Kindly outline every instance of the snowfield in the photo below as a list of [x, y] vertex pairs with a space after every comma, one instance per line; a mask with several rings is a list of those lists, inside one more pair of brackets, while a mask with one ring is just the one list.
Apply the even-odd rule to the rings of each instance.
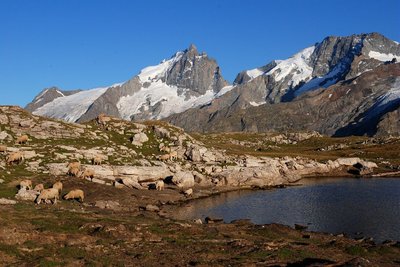
[[72, 95], [57, 98], [34, 111], [33, 114], [37, 115], [50, 117], [55, 118], [62, 119], [68, 122], [76, 122], [88, 109], [92, 103], [106, 91], [109, 87], [103, 88], [97, 88], [89, 90], [82, 91]]

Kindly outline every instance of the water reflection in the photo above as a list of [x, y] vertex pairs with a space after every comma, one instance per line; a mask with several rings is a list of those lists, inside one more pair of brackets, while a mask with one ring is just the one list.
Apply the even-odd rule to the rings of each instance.
[[184, 219], [201, 218], [208, 216], [222, 217], [227, 222], [237, 219], [246, 218], [258, 224], [273, 223], [279, 223], [293, 226], [295, 223], [309, 225], [309, 230], [336, 233], [346, 233], [353, 236], [360, 232], [365, 236], [370, 236], [379, 242], [388, 239], [400, 240], [400, 179], [393, 178], [377, 179], [309, 179], [300, 181], [306, 185], [266, 191], [239, 191], [226, 193], [216, 196], [192, 202], [187, 207], [183, 208], [177, 216]]

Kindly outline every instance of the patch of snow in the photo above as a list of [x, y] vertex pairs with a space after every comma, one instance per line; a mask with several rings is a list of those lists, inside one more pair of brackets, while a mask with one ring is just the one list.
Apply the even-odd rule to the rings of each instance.
[[159, 79], [164, 76], [167, 71], [175, 62], [179, 61], [183, 54], [183, 52], [177, 52], [171, 59], [167, 60], [163, 60], [159, 65], [146, 67], [147, 68], [142, 69], [138, 76], [141, 82], [148, 82]]
[[262, 105], [266, 103], [265, 101], [259, 102], [258, 103], [253, 101], [250, 101], [249, 104], [253, 106], [258, 106]]
[[331, 92], [328, 97], [330, 99], [332, 96]]
[[109, 87], [102, 88], [98, 88], [87, 90], [82, 91], [72, 95], [57, 98], [34, 111], [33, 114], [38, 115], [61, 119], [70, 122], [75, 122], [84, 114], [97, 98], [101, 96]]
[[222, 88], [221, 89], [215, 96], [215, 98], [217, 98], [232, 90], [234, 87], [233, 85], [230, 85], [226, 86]]
[[246, 74], [252, 79], [253, 79], [265, 73], [261, 70], [257, 68], [255, 69], [254, 69], [246, 71]]
[[277, 65], [272, 69], [265, 74], [274, 76], [275, 81], [279, 81], [285, 78], [290, 74], [292, 74], [291, 78], [288, 82], [288, 86], [294, 86], [298, 85], [302, 81], [306, 81], [310, 79], [312, 75], [313, 68], [309, 65], [309, 61], [311, 56], [315, 49], [315, 46], [312, 46], [305, 49], [294, 55], [288, 59], [280, 61], [276, 61]]
[[346, 92], [346, 95], [352, 90], [350, 89], [349, 88]]
[[398, 61], [400, 60], [400, 56], [389, 53], [389, 54], [382, 53], [375, 51], [370, 51], [368, 55], [371, 59], [372, 58], [382, 61], [391, 61], [394, 57]]
[[338, 78], [338, 74], [340, 74], [344, 69], [344, 65], [342, 64], [338, 64], [335, 68], [325, 75], [320, 77], [316, 77], [311, 80], [303, 85], [295, 91], [295, 96], [297, 96], [307, 91], [313, 90], [317, 89], [321, 87], [326, 88], [332, 85], [337, 82]]
[[211, 90], [207, 91], [205, 94], [197, 97], [193, 96], [187, 99], [184, 93], [179, 95], [177, 87], [168, 85], [160, 80], [159, 79], [146, 88], [142, 88], [137, 92], [132, 95], [121, 97], [117, 104], [117, 107], [123, 119], [129, 120], [132, 115], [140, 114], [141, 110], [146, 109], [157, 104], [161, 104], [158, 108], [157, 114], [153, 114], [150, 119], [159, 119], [167, 117], [175, 113], [179, 113], [191, 108], [197, 107], [208, 103], [214, 99], [216, 94]]
[[377, 114], [381, 113], [383, 111], [388, 107], [394, 104], [400, 103], [400, 79], [398, 76], [395, 81], [392, 88], [387, 92], [379, 97], [374, 105], [370, 110], [368, 115]]
[[61, 92], [58, 90], [55, 91], [63, 97], [65, 97], [65, 95]]

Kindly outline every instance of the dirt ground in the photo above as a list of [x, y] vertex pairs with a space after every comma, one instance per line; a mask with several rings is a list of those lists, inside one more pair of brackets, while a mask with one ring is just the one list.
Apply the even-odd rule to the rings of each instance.
[[[165, 191], [145, 190], [119, 189], [65, 176], [60, 179], [64, 183], [63, 195], [73, 188], [85, 188], [86, 197], [84, 202], [62, 200], [55, 205], [36, 205], [30, 202], [20, 202], [15, 205], [0, 205], [0, 266], [7, 266], [322, 266], [394, 266], [400, 264], [400, 244], [395, 242], [377, 245], [368, 240], [354, 240], [341, 236], [303, 231], [280, 225], [255, 225], [245, 220], [238, 221], [228, 224], [223, 223], [201, 224], [171, 219], [180, 205], [189, 201], [173, 185], [168, 185]], [[99, 200], [114, 201], [120, 204], [100, 208], [96, 206]], [[145, 211], [147, 204], [152, 204], [160, 207], [161, 211]], [[37, 180], [48, 185], [55, 181], [50, 177]], [[203, 189], [198, 191], [207, 194], [217, 193]]]

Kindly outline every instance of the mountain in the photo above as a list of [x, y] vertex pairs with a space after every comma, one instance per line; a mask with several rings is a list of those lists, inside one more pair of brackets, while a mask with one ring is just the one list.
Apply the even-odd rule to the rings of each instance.
[[195, 46], [191, 45], [188, 49], [177, 53], [168, 60], [164, 60], [158, 65], [142, 69], [138, 75], [123, 83], [119, 83], [108, 87], [98, 88], [88, 90], [62, 91], [54, 87], [43, 91], [25, 108], [34, 114], [61, 119], [71, 122], [77, 122], [88, 121], [96, 117], [99, 113], [103, 113], [129, 120], [159, 119], [209, 102], [218, 95], [222, 94], [231, 88], [221, 75], [219, 67], [216, 62], [204, 53], [200, 54]]
[[203, 106], [170, 116], [166, 120], [189, 131], [209, 132], [222, 131], [260, 131], [314, 130], [327, 135], [351, 135], [400, 134], [398, 111], [400, 103], [399, 81], [400, 67], [397, 62], [400, 58], [400, 45], [377, 33], [372, 33], [342, 37], [327, 37], [323, 41], [305, 49], [286, 60], [275, 60], [262, 67], [241, 72], [235, 79], [234, 86], [229, 92]]
[[35, 114], [79, 122], [90, 120], [103, 113], [129, 120], [163, 119], [189, 131], [207, 132], [224, 131], [262, 131], [314, 130], [327, 135], [375, 135], [400, 134], [399, 115], [400, 96], [398, 79], [399, 75], [400, 45], [378, 33], [370, 33], [342, 37], [330, 36], [284, 60], [274, 60], [261, 67], [240, 72], [231, 86], [225, 81], [215, 60], [211, 59], [204, 53], [199, 53], [194, 45], [155, 66], [145, 68], [136, 76], [126, 82], [108, 87], [82, 91], [65, 92], [55, 88], [41, 92], [26, 108]]

